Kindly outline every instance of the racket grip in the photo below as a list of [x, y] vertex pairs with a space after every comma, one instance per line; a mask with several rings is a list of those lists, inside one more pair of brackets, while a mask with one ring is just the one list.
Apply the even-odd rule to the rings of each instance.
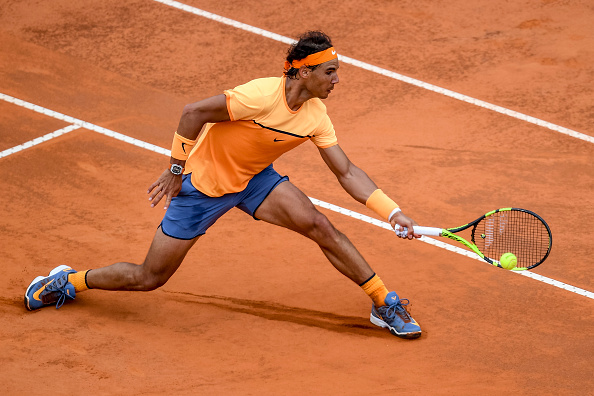
[[[440, 228], [433, 227], [429, 227], [415, 226], [412, 230], [417, 234], [429, 236], [441, 236], [443, 230]], [[398, 236], [402, 237], [406, 236], [408, 230], [405, 226], [402, 231], [395, 230], [395, 231]]]

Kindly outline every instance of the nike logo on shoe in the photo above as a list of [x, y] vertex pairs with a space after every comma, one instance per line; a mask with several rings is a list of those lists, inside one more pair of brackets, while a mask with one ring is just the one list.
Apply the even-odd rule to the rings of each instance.
[[42, 301], [39, 297], [41, 293], [45, 290], [45, 288], [53, 282], [54, 282], [55, 279], [52, 279], [51, 281], [44, 285], [37, 291], [33, 294], [33, 299], [37, 301]]

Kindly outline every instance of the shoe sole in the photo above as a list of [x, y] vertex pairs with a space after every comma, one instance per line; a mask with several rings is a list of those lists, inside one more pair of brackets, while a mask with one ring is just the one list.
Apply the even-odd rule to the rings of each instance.
[[57, 267], [50, 271], [49, 275], [45, 277], [43, 276], [38, 276], [31, 282], [26, 291], [24, 297], [24, 304], [27, 309], [31, 311], [35, 308], [31, 308], [29, 304], [29, 300], [28, 295], [30, 290], [33, 285], [42, 280], [50, 277], [64, 270], [72, 269], [72, 268], [66, 265], [61, 265]]
[[402, 333], [398, 332], [395, 328], [391, 326], [384, 321], [377, 317], [372, 314], [370, 316], [370, 321], [375, 325], [384, 328], [388, 328], [391, 333], [396, 336], [402, 338], [408, 339], [412, 339], [420, 337], [422, 333], [421, 331], [415, 332]]

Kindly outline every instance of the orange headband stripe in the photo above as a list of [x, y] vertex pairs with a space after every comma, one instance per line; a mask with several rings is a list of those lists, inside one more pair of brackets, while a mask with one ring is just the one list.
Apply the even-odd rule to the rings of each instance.
[[304, 65], [309, 66], [313, 66], [318, 65], [337, 58], [338, 56], [333, 46], [328, 49], [309, 55], [303, 59], [299, 60], [293, 60], [292, 63], [285, 61], [285, 70], [289, 71], [288, 70], [292, 67], [297, 69]]

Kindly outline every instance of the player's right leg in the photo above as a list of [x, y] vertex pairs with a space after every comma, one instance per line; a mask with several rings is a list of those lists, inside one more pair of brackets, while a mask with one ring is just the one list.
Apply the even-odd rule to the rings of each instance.
[[86, 278], [87, 286], [92, 289], [131, 291], [148, 291], [156, 289], [165, 284], [170, 277], [174, 274], [181, 264], [187, 253], [200, 236], [187, 240], [173, 238], [164, 234], [161, 227], [157, 231], [144, 261], [141, 265], [125, 262], [119, 262], [109, 266], [89, 271]]
[[193, 187], [190, 175], [184, 175], [181, 192], [174, 197], [154, 238], [144, 262], [140, 265], [126, 262], [119, 262], [106, 267], [78, 272], [67, 266], [60, 266], [51, 271], [49, 276], [38, 276], [28, 287], [25, 294], [25, 306], [31, 310], [54, 304], [58, 308], [66, 301], [74, 298], [78, 292], [91, 288], [107, 290], [121, 290], [144, 291], [153, 290], [164, 284], [178, 268], [189, 250], [201, 235], [221, 216], [236, 205], [231, 194], [227, 196], [215, 198], [206, 196]]
[[[127, 290], [146, 291], [153, 290], [163, 285], [175, 272], [180, 265], [187, 253], [200, 236], [187, 240], [178, 239], [165, 235], [160, 227], [157, 231], [143, 264], [119, 262], [109, 266], [79, 273], [66, 265], [62, 265], [53, 269], [47, 277], [40, 276], [34, 279], [26, 290], [24, 302], [27, 309], [32, 310], [53, 304], [58, 308], [66, 301], [75, 298], [76, 292], [90, 288], [109, 290]], [[82, 276], [82, 280], [77, 281], [75, 277]]]

